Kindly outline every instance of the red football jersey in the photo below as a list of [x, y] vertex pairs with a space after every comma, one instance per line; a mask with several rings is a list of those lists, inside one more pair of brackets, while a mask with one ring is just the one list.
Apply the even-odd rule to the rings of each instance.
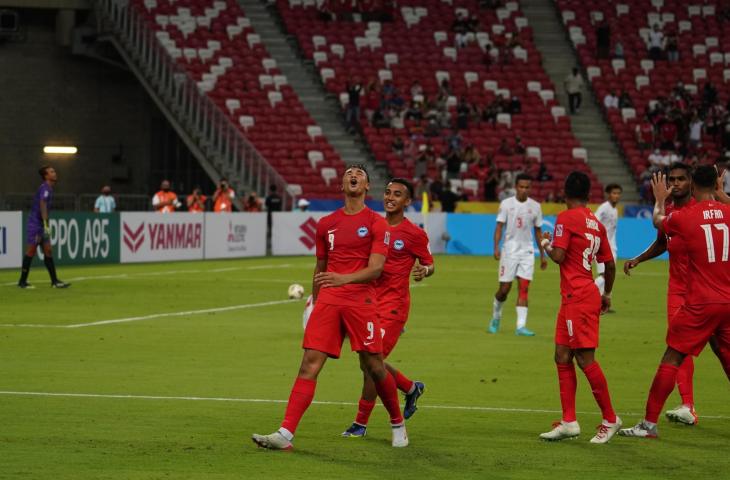
[[409, 284], [410, 274], [416, 260], [422, 265], [433, 265], [433, 260], [429, 246], [429, 241], [425, 231], [404, 217], [402, 222], [396, 226], [389, 226], [390, 236], [390, 246], [383, 273], [375, 282], [379, 311], [400, 311], [409, 305], [410, 299]]
[[[688, 260], [687, 252], [678, 236], [671, 237], [662, 232], [658, 232], [658, 238], [666, 237], [667, 250], [669, 255], [669, 270], [668, 295], [675, 295], [684, 296], [687, 292], [687, 286], [686, 279]], [[677, 207], [672, 203], [668, 204], [665, 209], [666, 215], [670, 215], [672, 212], [676, 212], [693, 205], [697, 202], [691, 197], [687, 204], [681, 207]]]
[[[389, 240], [388, 225], [384, 218], [367, 207], [357, 214], [349, 215], [340, 209], [320, 219], [317, 224], [316, 235], [316, 251], [317, 259], [327, 259], [327, 271], [344, 274], [358, 271], [367, 267], [371, 253], [387, 255]], [[349, 284], [339, 287], [321, 289], [316, 302], [338, 305], [356, 306], [375, 302], [374, 282], [366, 284]]]
[[580, 207], [567, 210], [558, 215], [552, 244], [553, 248], [561, 248], [566, 251], [565, 260], [560, 264], [561, 286], [561, 293], [564, 303], [572, 303], [580, 300], [590, 293], [592, 289], [597, 289], [593, 279], [592, 266], [594, 259], [599, 263], [603, 263], [614, 260], [604, 226], [600, 223], [591, 210], [586, 207]]
[[730, 265], [729, 258], [730, 236], [730, 207], [715, 201], [706, 200], [672, 213], [666, 217], [663, 223], [664, 231], [671, 237], [679, 237], [681, 244], [687, 253], [688, 260], [686, 277], [687, 291], [685, 302], [690, 305], [717, 303], [730, 303]]

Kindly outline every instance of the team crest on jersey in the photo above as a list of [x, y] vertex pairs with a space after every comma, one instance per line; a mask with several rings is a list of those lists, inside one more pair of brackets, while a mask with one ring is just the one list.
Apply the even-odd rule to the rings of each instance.
[[394, 242], [394, 249], [398, 250], [402, 250], [404, 248], [405, 244], [403, 240], [402, 240], [399, 239]]
[[358, 236], [362, 238], [363, 237], [367, 236], [368, 232], [369, 232], [366, 226], [361, 226], [357, 231]]
[[563, 235], [563, 226], [562, 224], [558, 224], [555, 229], [555, 237], [562, 237]]

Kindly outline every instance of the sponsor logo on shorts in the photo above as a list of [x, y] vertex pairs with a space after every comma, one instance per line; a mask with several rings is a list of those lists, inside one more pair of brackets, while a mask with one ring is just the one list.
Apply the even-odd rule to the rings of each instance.
[[357, 231], [358, 236], [362, 238], [363, 237], [367, 236], [367, 235], [369, 231], [367, 227], [363, 226], [361, 226]]
[[404, 241], [399, 239], [394, 242], [394, 248], [397, 250], [402, 250], [404, 247], [405, 246]]

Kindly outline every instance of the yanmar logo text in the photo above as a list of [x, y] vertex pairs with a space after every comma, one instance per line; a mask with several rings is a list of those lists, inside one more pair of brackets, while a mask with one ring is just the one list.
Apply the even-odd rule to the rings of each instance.
[[148, 223], [145, 230], [145, 221], [136, 227], [130, 227], [125, 221], [123, 226], [124, 236], [124, 243], [130, 251], [134, 253], [138, 251], [144, 243], [147, 236], [149, 237], [149, 249], [153, 251], [158, 250], [187, 249], [194, 249], [201, 248], [202, 242], [202, 224], [198, 223]]

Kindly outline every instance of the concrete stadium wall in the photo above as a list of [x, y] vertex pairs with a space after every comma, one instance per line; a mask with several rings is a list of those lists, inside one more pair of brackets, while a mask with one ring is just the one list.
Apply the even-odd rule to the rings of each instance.
[[[22, 22], [27, 28], [27, 41], [0, 43], [0, 100], [2, 107], [0, 118], [0, 192], [6, 193], [35, 191], [40, 181], [36, 171], [41, 164], [48, 163], [58, 169], [61, 178], [56, 193], [96, 192], [102, 184], [111, 183], [116, 193], [145, 193], [148, 188], [152, 143], [151, 124], [153, 116], [160, 116], [144, 90], [131, 73], [91, 59], [72, 56], [69, 48], [56, 45], [55, 28], [56, 13], [51, 10], [35, 10], [22, 14]], [[79, 155], [69, 158], [47, 156], [42, 153], [43, 144], [68, 143], [79, 146]], [[118, 153], [121, 145], [123, 150], [122, 169], [128, 168], [130, 173], [128, 182], [112, 182], [113, 170], [121, 166], [112, 162], [112, 156]]]

